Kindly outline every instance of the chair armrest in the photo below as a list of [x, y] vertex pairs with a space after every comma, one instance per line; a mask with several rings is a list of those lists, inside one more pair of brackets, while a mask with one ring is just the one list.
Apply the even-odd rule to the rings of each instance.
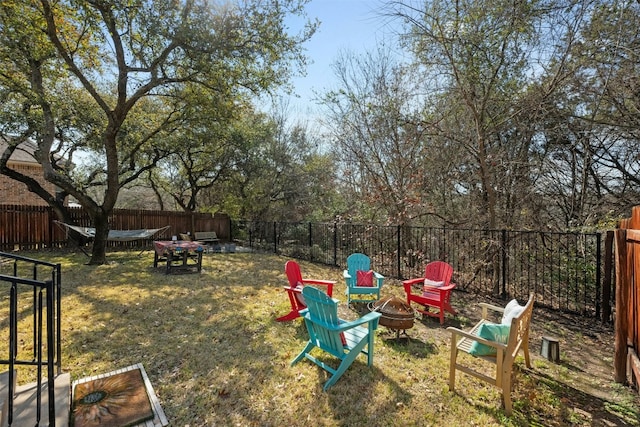
[[441, 292], [447, 292], [455, 288], [455, 284], [450, 284], [450, 285], [438, 287], [434, 287], [426, 286], [424, 288], [425, 291], [434, 292], [434, 291]]
[[380, 288], [381, 288], [383, 284], [384, 276], [374, 271], [373, 273], [374, 277], [374, 278], [377, 282], [377, 287]]
[[410, 279], [402, 281], [403, 286], [406, 288], [407, 285], [412, 286], [418, 284], [423, 284], [424, 282], [424, 278], [413, 278], [415, 279]]
[[488, 340], [466, 331], [464, 331], [454, 327], [449, 327], [446, 329], [452, 333], [452, 340], [455, 340], [455, 337], [458, 336], [474, 341], [476, 341], [494, 348], [502, 350], [506, 350], [507, 344], [497, 342]]
[[344, 270], [343, 273], [343, 278], [346, 279], [350, 279], [351, 277], [351, 276], [348, 271], [349, 270]]
[[307, 279], [303, 279], [302, 282], [304, 284], [316, 284], [328, 286], [331, 285], [335, 285], [336, 282], [335, 281], [325, 280]]
[[307, 279], [303, 279], [302, 283], [304, 284], [302, 285], [318, 285], [326, 287], [326, 292], [328, 296], [332, 297], [333, 288], [336, 282], [334, 281], [325, 280]]
[[406, 280], [402, 282], [406, 295], [409, 296], [413, 294], [414, 284], [416, 284], [422, 281], [424, 279], [409, 279], [411, 280]]
[[353, 321], [345, 322], [340, 324], [335, 330], [341, 332], [373, 321], [379, 319], [382, 314], [378, 312], [370, 312], [360, 318]]
[[312, 319], [310, 314], [308, 308], [299, 311], [300, 315], [304, 318], [314, 323], [319, 324], [323, 327], [329, 330], [337, 332], [342, 332], [364, 324], [376, 321], [381, 317], [381, 313], [376, 312], [372, 312], [368, 313], [362, 317], [353, 321], [346, 321], [339, 319], [340, 323], [338, 325], [325, 323], [322, 319]]
[[504, 309], [505, 308], [482, 302], [478, 304], [484, 309], [484, 308], [492, 310], [497, 312], [504, 313]]

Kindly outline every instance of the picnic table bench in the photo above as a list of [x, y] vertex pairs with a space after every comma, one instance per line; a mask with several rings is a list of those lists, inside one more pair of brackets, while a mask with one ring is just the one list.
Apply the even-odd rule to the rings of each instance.
[[216, 232], [212, 231], [196, 231], [194, 237], [195, 235], [195, 240], [208, 244], [212, 244], [219, 243], [220, 240], [217, 236]]
[[195, 240], [199, 241], [203, 243], [207, 246], [209, 252], [214, 251], [215, 253], [217, 247], [219, 252], [219, 246], [220, 240], [217, 236], [216, 232], [212, 231], [196, 231], [194, 234]]

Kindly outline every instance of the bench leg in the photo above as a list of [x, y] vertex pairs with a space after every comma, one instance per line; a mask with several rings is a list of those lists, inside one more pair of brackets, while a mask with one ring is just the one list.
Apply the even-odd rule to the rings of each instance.
[[452, 334], [451, 343], [450, 365], [449, 386], [450, 391], [455, 391], [455, 379], [456, 371], [457, 355], [458, 351], [457, 346], [457, 341], [455, 335]]

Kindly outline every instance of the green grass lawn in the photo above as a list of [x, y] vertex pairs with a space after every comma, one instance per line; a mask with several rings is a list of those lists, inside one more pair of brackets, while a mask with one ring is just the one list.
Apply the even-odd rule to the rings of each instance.
[[[441, 326], [436, 319], [417, 320], [405, 339], [381, 326], [376, 333], [374, 365], [369, 369], [364, 356], [359, 357], [332, 389], [321, 391], [328, 374], [304, 359], [292, 368], [289, 363], [304, 345], [307, 335], [301, 319], [279, 324], [275, 318], [289, 311], [289, 301], [282, 287], [287, 284], [283, 268], [287, 258], [266, 254], [242, 253], [205, 255], [202, 274], [166, 275], [152, 269], [153, 252], [109, 252], [107, 266], [86, 266], [87, 258], [82, 253], [44, 252], [24, 255], [62, 264], [62, 369], [71, 374], [72, 380], [107, 372], [142, 362], [172, 426], [266, 426], [303, 425], [326, 426], [537, 425], [552, 426], [575, 425], [640, 425], [636, 391], [613, 383], [613, 333], [592, 321], [562, 316], [535, 308], [530, 343], [533, 370], [527, 370], [521, 357], [517, 360], [513, 391], [514, 415], [508, 419], [501, 408], [499, 390], [459, 373], [455, 393], [448, 392], [450, 337], [445, 326], [470, 327], [480, 317], [477, 301], [498, 302], [455, 291], [452, 300], [459, 314]], [[340, 313], [345, 319], [355, 319], [360, 313], [346, 306], [341, 270], [301, 261], [303, 277], [337, 281], [334, 296], [341, 300]], [[561, 339], [561, 364], [552, 363], [539, 356], [540, 336], [551, 333]], [[386, 280], [383, 295], [403, 295], [402, 286], [398, 280]], [[0, 312], [6, 319], [6, 300]], [[6, 354], [6, 343], [0, 343], [2, 354]]]

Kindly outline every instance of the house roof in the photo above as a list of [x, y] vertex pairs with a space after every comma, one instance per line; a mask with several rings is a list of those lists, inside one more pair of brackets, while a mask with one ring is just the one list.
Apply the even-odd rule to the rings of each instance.
[[[36, 164], [39, 164], [35, 157], [34, 153], [37, 148], [36, 144], [31, 141], [25, 141], [18, 146], [14, 151], [10, 157], [8, 162]], [[8, 146], [6, 140], [0, 137], [0, 153], [3, 153]]]
[[[10, 157], [8, 163], [14, 163], [34, 165], [40, 165], [40, 163], [35, 156], [35, 152], [38, 148], [36, 143], [31, 140], [27, 140], [19, 144]], [[7, 140], [0, 135], [0, 156], [8, 146]], [[64, 160], [62, 156], [56, 154], [54, 157], [61, 167]]]

